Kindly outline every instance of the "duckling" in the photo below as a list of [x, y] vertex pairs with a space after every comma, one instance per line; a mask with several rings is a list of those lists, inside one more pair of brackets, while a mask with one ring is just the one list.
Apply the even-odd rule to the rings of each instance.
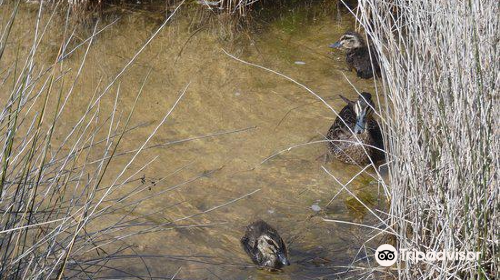
[[[346, 61], [349, 67], [349, 70], [355, 69], [357, 73], [357, 76], [364, 79], [368, 79], [374, 77], [374, 71], [376, 76], [380, 76], [380, 68], [379, 64], [378, 57], [375, 50], [372, 46], [368, 46], [365, 42], [360, 34], [352, 31], [348, 31], [335, 43], [330, 45], [331, 48], [339, 48], [347, 50]], [[370, 59], [370, 54], [373, 59]], [[373, 62], [373, 68], [371, 67]]]
[[255, 264], [262, 268], [272, 271], [281, 269], [284, 266], [290, 265], [287, 249], [284, 242], [276, 230], [262, 220], [259, 220], [247, 226], [245, 234], [240, 241], [244, 250], [250, 257]]
[[[327, 134], [329, 150], [330, 154], [339, 160], [346, 163], [363, 165], [370, 163], [370, 158], [374, 163], [385, 158], [384, 148], [381, 130], [377, 121], [373, 119], [374, 104], [371, 98], [371, 94], [363, 91], [356, 102], [354, 102], [340, 95], [340, 96], [347, 104], [340, 112]], [[354, 133], [361, 143], [355, 138]]]

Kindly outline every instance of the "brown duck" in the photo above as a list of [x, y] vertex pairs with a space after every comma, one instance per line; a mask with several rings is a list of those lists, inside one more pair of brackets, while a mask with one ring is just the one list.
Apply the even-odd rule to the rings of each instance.
[[340, 96], [347, 104], [340, 112], [327, 134], [329, 153], [335, 158], [345, 163], [362, 165], [370, 163], [370, 158], [374, 163], [385, 158], [383, 141], [381, 131], [377, 122], [373, 117], [374, 106], [370, 93], [363, 92], [359, 97], [357, 101], [354, 102], [340, 95]]
[[245, 234], [241, 239], [241, 245], [253, 262], [255, 264], [262, 268], [269, 270], [278, 270], [285, 266], [290, 265], [288, 258], [288, 252], [284, 242], [276, 230], [262, 220], [259, 220], [247, 226]]
[[380, 77], [380, 68], [377, 54], [374, 48], [367, 45], [360, 34], [352, 31], [348, 31], [335, 43], [330, 45], [331, 48], [338, 48], [346, 50], [346, 61], [350, 71], [355, 68], [358, 77], [365, 79], [373, 78], [374, 74]]

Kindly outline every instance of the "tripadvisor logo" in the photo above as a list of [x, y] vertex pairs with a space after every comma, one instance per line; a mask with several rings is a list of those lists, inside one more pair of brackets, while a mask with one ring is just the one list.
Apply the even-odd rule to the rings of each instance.
[[382, 266], [391, 266], [395, 264], [399, 256], [401, 259], [401, 261], [411, 261], [415, 262], [424, 261], [431, 262], [449, 260], [453, 261], [457, 260], [466, 261], [478, 261], [480, 257], [480, 252], [451, 251], [447, 250], [439, 251], [432, 251], [424, 252], [412, 249], [400, 249], [399, 252], [391, 245], [387, 244], [383, 244], [378, 247], [375, 253], [375, 258], [378, 264]]
[[396, 263], [398, 255], [398, 253], [396, 249], [391, 245], [387, 244], [383, 244], [378, 247], [375, 253], [375, 258], [378, 264], [382, 266], [391, 266]]

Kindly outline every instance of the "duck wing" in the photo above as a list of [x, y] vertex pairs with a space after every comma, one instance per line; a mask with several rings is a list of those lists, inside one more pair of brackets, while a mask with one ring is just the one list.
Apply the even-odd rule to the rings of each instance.
[[240, 242], [244, 250], [251, 259], [254, 264], [259, 265], [258, 252], [256, 241], [256, 240], [246, 235], [241, 238]]
[[259, 220], [247, 226], [245, 234], [240, 241], [244, 250], [249, 255], [252, 260], [254, 264], [261, 265], [262, 259], [262, 255], [259, 251], [257, 247], [258, 243], [258, 238], [270, 229], [273, 230], [268, 224], [261, 220]]
[[[356, 69], [357, 76], [361, 78], [366, 79], [372, 78], [374, 74], [373, 72], [379, 73], [380, 71], [377, 57], [374, 49], [370, 48], [366, 47], [363, 47], [352, 50], [348, 59], [348, 63], [352, 64], [352, 67]], [[373, 62], [373, 68], [371, 67]]]
[[353, 128], [356, 121], [355, 114], [351, 106], [347, 105], [340, 111], [338, 116], [335, 120], [333, 124], [330, 128], [327, 134], [327, 139], [331, 140], [344, 139], [352, 137], [351, 131], [349, 131], [348, 126]]
[[379, 125], [377, 121], [373, 119], [372, 119], [368, 121], [368, 130], [373, 141], [373, 145], [379, 149], [373, 149], [373, 159], [375, 162], [381, 160], [385, 159], [385, 152], [384, 152], [380, 150], [384, 150], [384, 146], [382, 133]]

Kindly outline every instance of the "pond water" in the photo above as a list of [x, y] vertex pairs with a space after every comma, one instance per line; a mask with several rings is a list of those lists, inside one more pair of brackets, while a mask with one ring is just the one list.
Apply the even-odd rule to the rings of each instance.
[[[194, 24], [188, 13], [181, 12], [158, 35], [121, 77], [101, 104], [102, 111], [112, 110], [116, 92], [120, 87], [119, 111], [126, 115], [132, 107], [138, 91], [146, 78], [145, 86], [132, 120], [133, 124], [145, 124], [127, 135], [120, 149], [127, 150], [139, 146], [168, 111], [188, 84], [186, 93], [150, 143], [154, 145], [169, 144], [145, 151], [130, 169], [138, 168], [156, 158], [130, 185], [150, 184], [149, 193], [154, 198], [143, 201], [130, 215], [148, 215], [146, 221], [158, 225], [188, 216], [198, 214], [191, 218], [176, 222], [177, 229], [159, 231], [123, 240], [135, 253], [143, 255], [148, 271], [141, 260], [127, 260], [113, 264], [123, 271], [110, 271], [107, 276], [125, 276], [130, 273], [149, 279], [151, 275], [170, 279], [178, 270], [177, 279], [346, 279], [348, 274], [340, 274], [350, 263], [365, 254], [357, 252], [363, 243], [374, 232], [357, 226], [327, 222], [323, 218], [359, 223], [374, 224], [373, 218], [356, 199], [344, 191], [331, 201], [341, 188], [324, 168], [345, 184], [362, 168], [333, 161], [325, 162], [326, 143], [304, 144], [322, 140], [335, 118], [335, 114], [308, 91], [284, 78], [260, 68], [247, 65], [228, 56], [225, 52], [241, 59], [282, 73], [307, 86], [338, 111], [345, 105], [338, 94], [354, 99], [357, 95], [350, 82], [360, 91], [374, 92], [373, 80], [361, 80], [346, 70], [343, 53], [328, 48], [344, 31], [354, 29], [354, 19], [345, 11], [323, 3], [282, 9], [279, 14], [257, 16], [258, 27], [248, 29], [242, 28], [233, 37], [214, 20], [209, 24]], [[79, 81], [65, 111], [68, 130], [85, 107], [97, 87], [110, 82], [163, 21], [163, 14], [149, 10], [125, 13], [94, 40]], [[288, 244], [292, 265], [278, 274], [255, 269], [238, 243], [246, 225], [256, 219], [263, 219], [275, 227]], [[372, 176], [373, 170], [369, 169], [348, 185], [349, 189], [371, 208], [380, 207], [384, 200]], [[47, 64], [54, 60], [59, 49], [60, 35], [49, 35], [41, 53]], [[16, 28], [30, 30], [35, 11], [29, 7], [22, 7]], [[83, 49], [71, 55], [65, 63], [72, 76], [76, 74], [84, 54]], [[60, 128], [55, 140], [63, 140], [65, 130]], [[122, 157], [113, 163], [121, 167], [128, 158]], [[28, 31], [18, 33], [20, 39], [29, 37]], [[113, 19], [100, 22], [99, 27], [109, 24]], [[366, 263], [360, 262], [355, 267], [364, 267]], [[113, 222], [113, 216], [107, 216], [108, 222]]]

